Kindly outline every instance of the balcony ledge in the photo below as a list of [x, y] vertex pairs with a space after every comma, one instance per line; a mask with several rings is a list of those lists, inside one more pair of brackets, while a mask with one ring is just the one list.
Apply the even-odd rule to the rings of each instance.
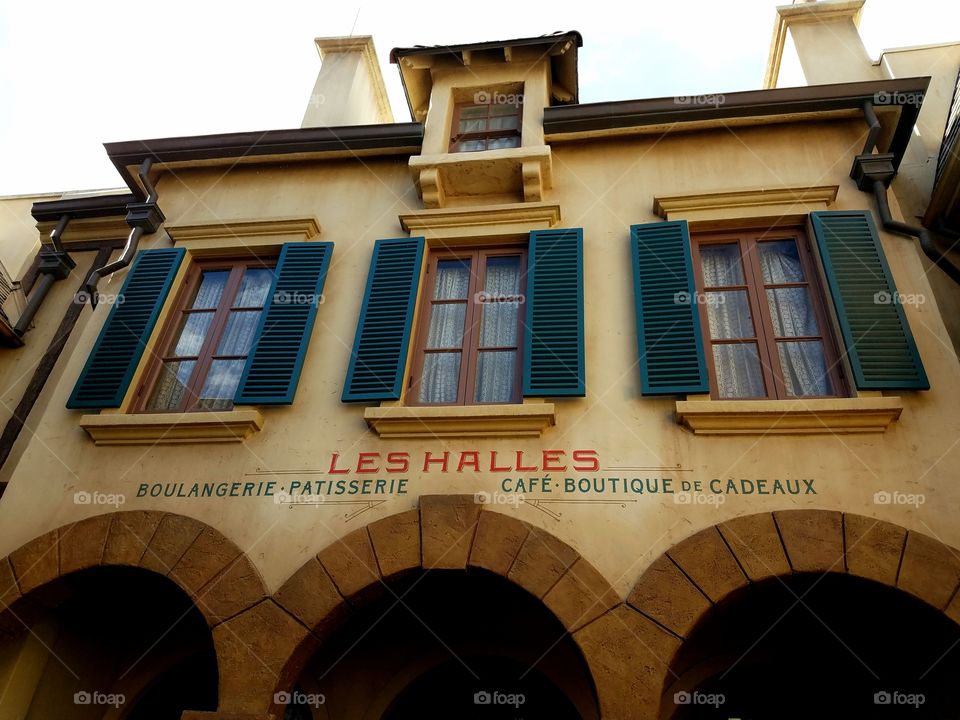
[[693, 400], [676, 402], [676, 421], [698, 435], [830, 434], [881, 433], [900, 417], [903, 407], [900, 397], [859, 397], [854, 398], [801, 399], [791, 400]]
[[83, 415], [80, 419], [80, 425], [97, 445], [141, 445], [240, 442], [262, 429], [264, 420], [260, 412], [252, 408], [238, 408], [230, 411], [179, 413], [137, 414], [114, 413], [94, 415]]
[[364, 417], [367, 423], [381, 438], [494, 437], [500, 438], [521, 437], [539, 437], [546, 428], [556, 424], [555, 406], [551, 403], [525, 403], [517, 404], [459, 406], [383, 406], [365, 408]]

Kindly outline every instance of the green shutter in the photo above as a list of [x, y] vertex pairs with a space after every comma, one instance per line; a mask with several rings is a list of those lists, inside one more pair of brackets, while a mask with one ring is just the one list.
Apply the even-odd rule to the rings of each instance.
[[697, 305], [688, 228], [686, 221], [672, 221], [631, 226], [631, 239], [642, 394], [647, 395], [669, 395], [710, 392]]
[[185, 252], [182, 248], [141, 251], [136, 257], [83, 370], [66, 405], [70, 409], [116, 408], [120, 406], [181, 262]]
[[523, 396], [585, 396], [583, 270], [582, 228], [531, 231], [527, 277], [523, 388]]
[[343, 402], [374, 400], [396, 400], [400, 397], [424, 249], [424, 237], [378, 240], [375, 244], [342, 398]]
[[929, 389], [929, 384], [880, 243], [872, 216], [868, 211], [829, 211], [811, 213], [814, 231], [857, 389]]
[[299, 242], [283, 244], [269, 293], [252, 346], [234, 400], [234, 404], [289, 404], [293, 401], [318, 308], [322, 301], [322, 291], [334, 244], [327, 242]]

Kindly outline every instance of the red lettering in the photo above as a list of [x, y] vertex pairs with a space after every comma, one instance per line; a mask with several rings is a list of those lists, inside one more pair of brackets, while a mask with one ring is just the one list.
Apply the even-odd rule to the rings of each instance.
[[542, 450], [542, 470], [545, 472], [558, 471], [562, 471], [566, 470], [566, 464], [560, 464], [565, 453], [563, 450]]
[[392, 452], [387, 454], [387, 460], [386, 471], [392, 473], [406, 473], [409, 469], [409, 454], [405, 452]]
[[457, 472], [462, 472], [468, 465], [474, 472], [480, 472], [480, 467], [479, 452], [475, 451], [463, 451], [460, 455]]
[[429, 451], [425, 453], [424, 459], [423, 470], [425, 472], [429, 470], [430, 464], [441, 464], [441, 472], [447, 472], [447, 466], [450, 452], [444, 451], [441, 458], [433, 458], [431, 453]]
[[349, 469], [341, 469], [336, 467], [339, 456], [339, 453], [332, 453], [329, 471], [327, 471], [331, 474], [347, 474], [349, 471]]
[[572, 454], [573, 460], [573, 469], [579, 471], [591, 472], [598, 471], [600, 467], [599, 459], [597, 451], [593, 450], [574, 450]]
[[360, 452], [358, 456], [356, 472], [359, 474], [362, 473], [375, 473], [379, 471], [379, 464], [374, 465], [381, 455], [377, 452]]
[[502, 467], [497, 466], [497, 451], [491, 451], [490, 472], [511, 472], [512, 468], [510, 466]]
[[516, 472], [534, 472], [538, 470], [538, 468], [536, 465], [530, 466], [522, 466], [524, 451], [516, 451]]

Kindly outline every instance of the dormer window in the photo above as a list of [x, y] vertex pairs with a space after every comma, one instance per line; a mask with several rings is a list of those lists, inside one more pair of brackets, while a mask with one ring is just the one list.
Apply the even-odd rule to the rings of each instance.
[[521, 143], [522, 111], [523, 94], [515, 92], [506, 92], [491, 90], [479, 90], [474, 92], [469, 101], [455, 104], [449, 152], [469, 152], [519, 147]]

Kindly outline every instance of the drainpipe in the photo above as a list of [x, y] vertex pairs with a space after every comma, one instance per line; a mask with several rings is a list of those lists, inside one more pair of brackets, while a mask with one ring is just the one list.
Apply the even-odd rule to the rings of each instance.
[[128, 266], [136, 254], [141, 236], [154, 233], [166, 218], [157, 205], [157, 192], [148, 176], [152, 163], [152, 158], [147, 157], [142, 163], [138, 171], [139, 178], [147, 193], [146, 201], [142, 202], [128, 203], [125, 221], [132, 228], [127, 241], [118, 259], [95, 270], [89, 276], [84, 288], [90, 299], [91, 307], [96, 308], [98, 295], [97, 286], [100, 279]]
[[873, 153], [880, 130], [880, 124], [874, 111], [872, 103], [868, 101], [863, 106], [864, 118], [868, 126], [868, 136], [861, 155], [855, 156], [850, 174], [861, 191], [873, 194], [881, 221], [884, 229], [898, 234], [916, 237], [924, 254], [956, 283], [960, 285], [960, 268], [953, 264], [936, 245], [929, 231], [921, 226], [916, 226], [895, 220], [891, 215], [887, 193], [889, 184], [896, 175], [893, 153]]
[[32, 290], [27, 304], [13, 329], [18, 336], [22, 337], [29, 328], [33, 320], [54, 282], [66, 278], [75, 266], [75, 262], [63, 248], [61, 241], [61, 237], [71, 219], [69, 215], [63, 215], [54, 229], [50, 232], [50, 238], [54, 249], [42, 248], [38, 260], [38, 266], [37, 271], [39, 275]]

